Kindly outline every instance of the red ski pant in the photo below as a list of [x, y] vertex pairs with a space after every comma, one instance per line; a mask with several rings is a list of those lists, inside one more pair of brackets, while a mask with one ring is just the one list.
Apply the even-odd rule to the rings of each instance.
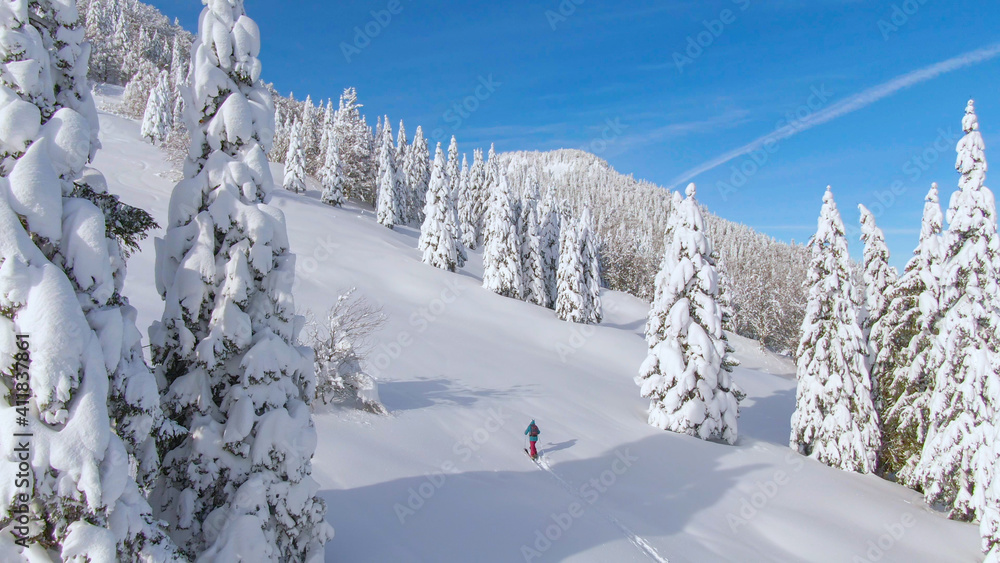
[[536, 445], [536, 441], [530, 441], [530, 454], [533, 458], [537, 456]]

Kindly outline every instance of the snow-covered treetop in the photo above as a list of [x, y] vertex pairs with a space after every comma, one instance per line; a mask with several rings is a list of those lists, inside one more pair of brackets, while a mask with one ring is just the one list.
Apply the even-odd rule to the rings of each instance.
[[996, 223], [995, 202], [992, 193], [985, 186], [986, 173], [988, 169], [985, 156], [985, 145], [979, 128], [973, 100], [969, 100], [963, 119], [963, 129], [966, 134], [959, 142], [956, 149], [957, 153], [956, 168], [961, 175], [959, 189], [952, 197], [948, 215], [949, 229], [955, 232], [965, 232], [983, 229], [985, 221], [993, 224], [994, 231]]
[[937, 183], [933, 183], [925, 199], [920, 239], [924, 240], [941, 233], [943, 226], [943, 214], [941, 210], [939, 199], [939, 188]]
[[833, 244], [846, 254], [847, 250], [847, 244], [845, 236], [845, 228], [840, 214], [834, 199], [832, 191], [832, 186], [828, 186], [824, 195], [823, 204], [818, 222], [818, 227], [817, 231], [809, 245], [814, 247], [826, 244]]

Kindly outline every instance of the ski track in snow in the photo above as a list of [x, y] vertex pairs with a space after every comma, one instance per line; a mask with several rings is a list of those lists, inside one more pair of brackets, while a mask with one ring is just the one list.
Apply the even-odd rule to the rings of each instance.
[[547, 462], [542, 454], [539, 454], [538, 459], [534, 460], [535, 464], [559, 483], [561, 487], [571, 495], [583, 502], [585, 506], [590, 506], [598, 514], [617, 527], [635, 547], [647, 557], [659, 563], [669, 563], [668, 559], [663, 557], [643, 538], [633, 532], [618, 519], [607, 511], [594, 504], [588, 503], [570, 483], [556, 473]]

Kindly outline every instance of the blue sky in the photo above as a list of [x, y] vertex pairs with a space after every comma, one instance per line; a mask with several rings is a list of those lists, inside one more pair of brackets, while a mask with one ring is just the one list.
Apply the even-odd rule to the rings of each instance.
[[[379, 0], [342, 2], [246, 1], [247, 12], [262, 28], [264, 77], [283, 93], [335, 99], [346, 86], [356, 86], [370, 122], [387, 113], [395, 126], [403, 118], [411, 135], [418, 124], [446, 139], [454, 133], [463, 152], [495, 142], [499, 151], [581, 148], [598, 154], [618, 170], [668, 187], [708, 161], [780, 129], [790, 113], [797, 124], [855, 95], [906, 74], [1000, 42], [1000, 6], [993, 0], [950, 2], [942, 0], [706, 0], [602, 2], [596, 0], [470, 3], [435, 0]], [[814, 230], [825, 186], [831, 184], [848, 227], [858, 224], [858, 202], [870, 206], [886, 234], [896, 267], [903, 267], [917, 241], [924, 195], [933, 180], [941, 185], [945, 205], [957, 182], [953, 154], [966, 101], [974, 96], [990, 159], [1000, 159], [991, 149], [1000, 139], [1000, 56], [919, 83], [773, 144], [760, 165], [745, 156], [696, 175], [700, 200], [718, 215], [748, 224], [779, 239], [805, 241]], [[195, 1], [157, 0], [152, 3], [193, 31], [201, 5]], [[734, 177], [734, 166], [753, 172], [746, 178]], [[861, 244], [852, 238], [852, 254], [860, 256]]]

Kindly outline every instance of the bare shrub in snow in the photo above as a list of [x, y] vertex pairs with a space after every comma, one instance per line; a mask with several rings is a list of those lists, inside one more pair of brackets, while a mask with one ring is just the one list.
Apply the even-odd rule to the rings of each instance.
[[349, 406], [378, 414], [388, 414], [388, 410], [379, 401], [377, 383], [372, 376], [365, 372], [363, 362], [372, 345], [372, 336], [385, 325], [386, 318], [381, 309], [360, 296], [356, 296], [353, 288], [338, 298], [337, 303], [330, 309], [322, 323], [310, 321], [307, 337], [315, 352], [315, 367], [317, 379], [314, 408], [336, 404]]

